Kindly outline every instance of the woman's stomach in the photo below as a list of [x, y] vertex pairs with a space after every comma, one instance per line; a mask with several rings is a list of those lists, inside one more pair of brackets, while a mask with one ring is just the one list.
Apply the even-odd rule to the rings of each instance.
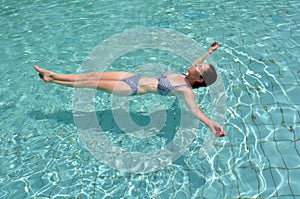
[[139, 94], [152, 93], [157, 93], [157, 91], [158, 79], [154, 77], [147, 77], [145, 76], [141, 78], [138, 84], [138, 92]]

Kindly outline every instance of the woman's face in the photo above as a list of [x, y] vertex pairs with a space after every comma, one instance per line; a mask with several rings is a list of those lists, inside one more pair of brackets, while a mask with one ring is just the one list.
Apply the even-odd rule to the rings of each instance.
[[203, 72], [209, 69], [209, 64], [194, 64], [196, 65], [192, 65], [188, 68], [188, 72], [192, 77], [199, 78], [201, 75], [202, 77]]

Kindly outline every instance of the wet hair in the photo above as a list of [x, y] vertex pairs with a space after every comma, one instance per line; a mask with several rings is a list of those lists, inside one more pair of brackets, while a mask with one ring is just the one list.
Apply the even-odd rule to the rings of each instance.
[[209, 65], [209, 69], [205, 71], [204, 70], [201, 76], [200, 74], [200, 78], [201, 78], [205, 81], [201, 82], [197, 82], [192, 85], [192, 88], [206, 87], [213, 84], [216, 80], [217, 78], [217, 74], [214, 66], [210, 64]]

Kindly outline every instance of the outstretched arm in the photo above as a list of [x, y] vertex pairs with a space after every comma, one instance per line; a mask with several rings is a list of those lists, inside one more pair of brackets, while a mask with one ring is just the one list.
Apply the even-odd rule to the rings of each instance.
[[190, 111], [197, 117], [205, 124], [209, 127], [214, 134], [215, 136], [222, 137], [226, 135], [226, 134], [221, 125], [209, 119], [198, 107], [195, 101], [194, 94], [192, 90], [191, 90], [184, 92], [184, 99]]
[[214, 42], [214, 44], [213, 42], [207, 52], [195, 60], [192, 64], [193, 65], [197, 65], [195, 64], [201, 63], [206, 59], [209, 54], [210, 54], [218, 48], [218, 42]]

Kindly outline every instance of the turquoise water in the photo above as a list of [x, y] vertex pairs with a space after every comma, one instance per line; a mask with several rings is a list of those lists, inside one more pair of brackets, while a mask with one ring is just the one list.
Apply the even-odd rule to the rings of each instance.
[[[79, 0], [74, 2], [18, 1], [1, 2], [0, 15], [1, 60], [0, 115], [0, 174], [0, 198], [248, 198], [296, 198], [300, 196], [299, 180], [300, 176], [299, 112], [300, 70], [299, 65], [300, 43], [300, 3], [296, 1], [265, 1], [239, 2], [235, 1], [219, 2], [204, 1], [200, 3], [175, 1], [150, 2], [130, 1], [102, 1], [88, 2]], [[110, 36], [130, 29], [143, 27], [152, 28], [169, 28], [189, 36], [205, 48], [214, 40], [220, 41], [220, 48], [211, 56], [218, 64], [226, 91], [227, 106], [225, 130], [229, 136], [217, 140], [213, 149], [206, 158], [198, 158], [198, 151], [207, 129], [202, 125], [196, 138], [186, 153], [171, 165], [159, 171], [143, 174], [122, 173], [103, 164], [90, 154], [79, 138], [72, 114], [72, 101], [74, 93], [72, 89], [42, 82], [32, 68], [33, 62], [55, 71], [67, 73], [76, 72], [92, 49]], [[102, 117], [108, 131], [115, 127], [110, 110], [105, 107], [110, 101], [100, 100], [96, 106], [98, 119]], [[174, 118], [167, 122], [165, 128], [173, 132], [177, 122], [177, 103], [170, 105], [170, 113]], [[206, 90], [201, 90], [199, 102], [202, 110], [210, 115], [210, 103]], [[159, 135], [150, 141], [145, 150], [157, 147], [170, 137]], [[132, 144], [119, 132], [113, 131], [111, 135], [117, 144], [128, 145]], [[130, 69], [131, 59], [121, 59], [111, 68]], [[174, 62], [174, 66], [179, 72], [184, 64], [180, 60], [169, 58], [168, 62]], [[147, 122], [148, 118], [141, 114], [132, 117], [145, 117], [143, 121]], [[135, 140], [134, 146], [140, 147], [139, 140]]]

